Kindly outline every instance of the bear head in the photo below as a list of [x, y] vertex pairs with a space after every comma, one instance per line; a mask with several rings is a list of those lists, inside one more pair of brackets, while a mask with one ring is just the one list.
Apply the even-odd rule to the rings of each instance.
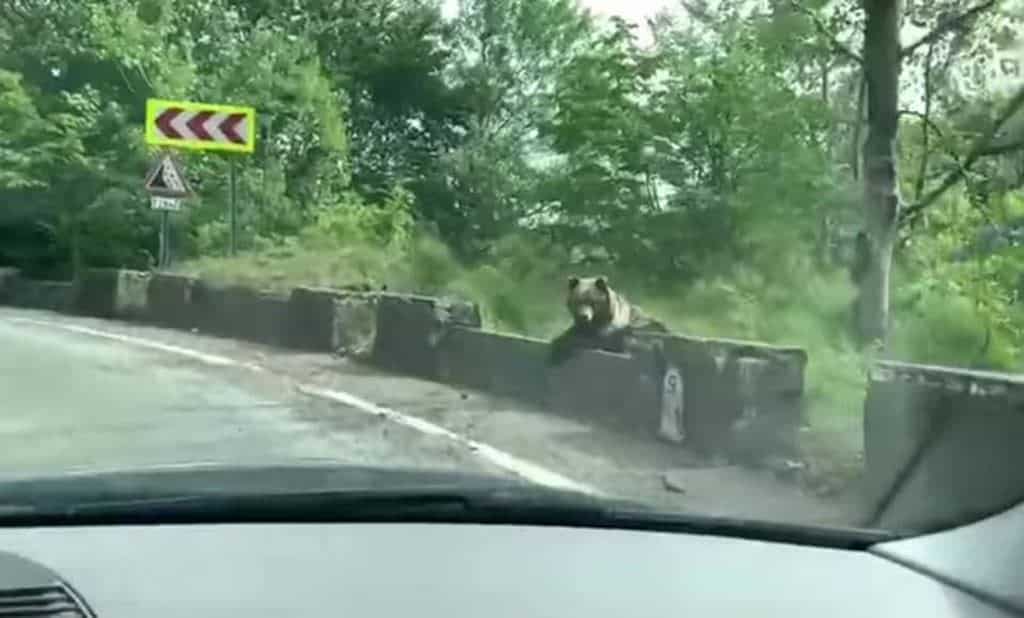
[[608, 284], [607, 277], [603, 276], [589, 277], [583, 277], [571, 276], [568, 282], [567, 307], [575, 325], [584, 329], [597, 329], [610, 323], [613, 317], [614, 293]]

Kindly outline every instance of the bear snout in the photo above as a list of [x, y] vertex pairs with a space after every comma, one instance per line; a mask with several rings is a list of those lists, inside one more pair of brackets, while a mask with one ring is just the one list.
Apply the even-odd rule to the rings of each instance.
[[587, 324], [593, 322], [594, 316], [594, 311], [592, 307], [588, 306], [581, 306], [576, 309], [576, 317], [577, 321]]

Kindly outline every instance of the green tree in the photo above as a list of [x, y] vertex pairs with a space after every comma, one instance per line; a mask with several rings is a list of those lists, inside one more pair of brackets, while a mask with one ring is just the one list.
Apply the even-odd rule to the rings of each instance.
[[457, 100], [462, 134], [459, 145], [445, 158], [445, 172], [452, 199], [448, 218], [439, 222], [463, 255], [478, 256], [496, 239], [513, 231], [532, 212], [537, 180], [537, 162], [547, 154], [538, 137], [538, 127], [551, 117], [546, 105], [558, 74], [583, 48], [590, 25], [572, 0], [462, 0], [455, 25], [454, 46], [456, 54], [446, 74]]
[[[952, 66], [960, 56], [983, 58], [989, 54], [991, 37], [973, 36], [999, 3], [995, 0], [986, 0], [965, 8], [956, 2], [931, 5], [917, 3], [867, 2], [863, 4], [864, 24], [863, 34], [832, 31], [820, 15], [797, 3], [793, 5], [811, 19], [819, 31], [833, 46], [862, 65], [863, 69], [867, 135], [860, 152], [864, 167], [863, 240], [855, 276], [859, 289], [855, 305], [859, 335], [865, 340], [885, 340], [889, 321], [890, 273], [894, 246], [899, 237], [901, 223], [911, 220], [959, 180], [989, 146], [993, 132], [989, 130], [962, 159], [952, 154], [956, 167], [933, 188], [925, 187], [931, 159], [929, 137], [935, 130], [934, 103], [959, 97], [952, 74], [960, 72], [961, 82], [985, 83], [982, 77]], [[924, 109], [916, 114], [921, 120], [919, 163], [914, 203], [904, 204], [897, 148], [901, 119], [907, 112], [900, 107], [900, 95], [915, 82], [904, 75], [904, 66], [917, 70], [924, 90]], [[901, 33], [905, 20], [925, 31], [906, 45], [901, 45]], [[861, 118], [860, 103], [853, 124], [853, 145], [860, 143]], [[858, 55], [843, 37], [862, 38], [863, 53]], [[1000, 116], [993, 126], [996, 131], [1017, 109], [1012, 101], [1005, 116]]]
[[540, 127], [556, 153], [542, 190], [544, 222], [561, 244], [581, 250], [587, 255], [602, 255], [616, 264], [632, 258], [634, 267], [651, 257], [645, 236], [652, 228], [648, 222], [662, 211], [655, 184], [652, 127], [645, 103], [649, 104], [648, 82], [655, 67], [653, 60], [640, 51], [631, 27], [617, 20], [609, 28], [594, 33], [587, 50], [579, 53], [560, 72], [556, 89], [551, 98], [554, 114]]

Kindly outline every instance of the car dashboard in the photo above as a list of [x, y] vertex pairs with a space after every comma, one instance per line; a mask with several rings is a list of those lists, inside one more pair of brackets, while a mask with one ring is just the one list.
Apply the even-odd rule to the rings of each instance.
[[[33, 615], [90, 616], [118, 618], [287, 616], [291, 617], [356, 616], [367, 618], [486, 616], [516, 618], [566, 616], [611, 617], [723, 616], [760, 618], [917, 616], [966, 618], [1020, 615], [1024, 585], [1018, 566], [1024, 527], [998, 519], [1024, 520], [1024, 510], [1019, 508], [969, 528], [888, 543], [866, 550], [847, 550], [696, 534], [548, 526], [390, 523], [262, 524], [28, 527], [0, 528], [0, 587], [0, 610], [6, 604], [12, 616], [34, 607]], [[958, 579], [957, 570], [970, 552], [975, 560], [1008, 564], [973, 581]], [[979, 526], [1003, 535], [1001, 543], [979, 531]], [[928, 573], [928, 560], [940, 564], [941, 572]]]

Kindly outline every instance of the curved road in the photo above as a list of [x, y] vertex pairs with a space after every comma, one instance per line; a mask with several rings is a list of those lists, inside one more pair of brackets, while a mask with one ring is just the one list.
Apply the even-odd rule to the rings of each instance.
[[[362, 464], [454, 467], [491, 471], [471, 457], [459, 457], [436, 439], [362, 415], [331, 415], [330, 404], [306, 397], [292, 390], [254, 381], [160, 351], [22, 321], [0, 320], [0, 392], [3, 398], [3, 412], [0, 416], [0, 465], [5, 472], [54, 471], [83, 466], [128, 466], [206, 461], [263, 462], [270, 460], [329, 459]], [[317, 415], [325, 417], [323, 423], [310, 422]]]
[[[411, 378], [390, 375], [325, 355], [297, 353], [192, 333], [34, 311], [0, 308], [0, 473], [53, 473], [73, 467], [122, 467], [203, 461], [254, 463], [303, 459], [323, 459], [368, 465], [427, 467], [526, 477], [532, 481], [642, 500], [664, 509], [810, 523], [843, 523], [848, 517], [841, 506], [814, 498], [766, 474], [737, 468], [697, 468], [688, 454], [672, 445], [611, 434], [602, 429], [483, 395]], [[669, 490], [663, 476], [671, 470], [675, 481]]]

